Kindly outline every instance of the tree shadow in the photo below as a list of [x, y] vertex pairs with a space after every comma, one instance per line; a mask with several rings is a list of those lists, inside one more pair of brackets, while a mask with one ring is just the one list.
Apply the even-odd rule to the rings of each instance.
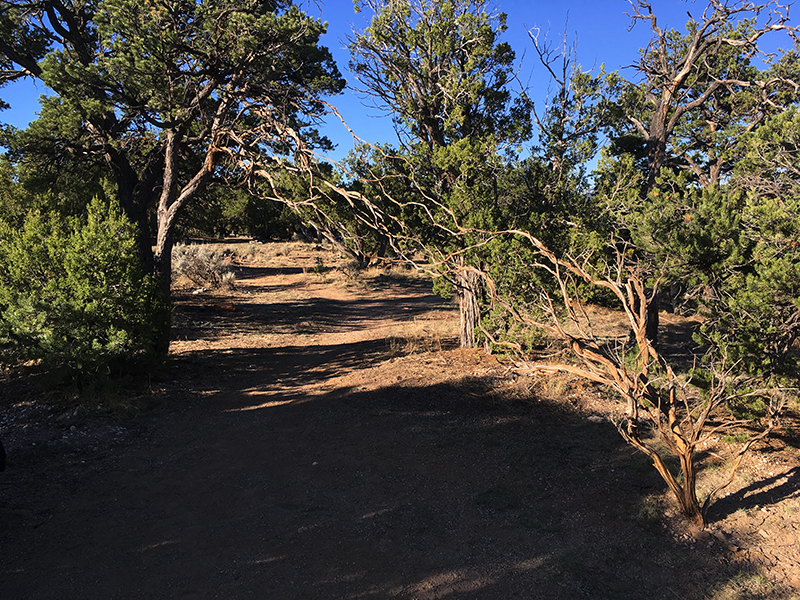
[[795, 467], [787, 472], [765, 478], [755, 482], [727, 496], [717, 499], [709, 508], [709, 516], [711, 520], [721, 520], [739, 510], [748, 510], [761, 506], [770, 505], [789, 498], [800, 498], [800, 467]]
[[258, 279], [266, 277], [286, 275], [295, 275], [305, 273], [307, 269], [300, 267], [259, 267], [247, 265], [237, 265], [234, 267], [237, 281], [245, 281]]
[[[451, 311], [450, 307], [442, 306], [441, 299], [432, 295], [422, 298], [414, 296], [389, 298], [362, 299], [355, 303], [349, 301], [324, 298], [302, 298], [295, 300], [270, 303], [237, 303], [237, 297], [230, 295], [185, 302], [175, 308], [174, 314], [175, 326], [172, 339], [191, 340], [200, 339], [211, 340], [237, 333], [245, 334], [292, 333], [314, 334], [331, 330], [346, 331], [364, 330], [367, 323], [392, 315], [402, 314], [396, 321], [410, 321], [441, 311]], [[287, 286], [280, 286], [281, 291], [286, 291]]]
[[[506, 598], [536, 590], [539, 598], [633, 598], [645, 588], [657, 596], [703, 597], [694, 584], [699, 579], [733, 576], [714, 556], [714, 549], [700, 555], [676, 541], [642, 509], [665, 486], [648, 461], [624, 443], [612, 426], [591, 422], [579, 414], [534, 398], [510, 398], [495, 392], [491, 381], [477, 376], [431, 385], [389, 385], [373, 390], [324, 386], [335, 376], [387, 360], [385, 343], [376, 341], [326, 346], [205, 352], [181, 360], [175, 365], [188, 376], [187, 361], [194, 361], [197, 372], [232, 374], [231, 381], [217, 381], [221, 392], [203, 400], [230, 415], [217, 426], [234, 432], [247, 449], [230, 450], [270, 477], [275, 486], [261, 505], [270, 541], [257, 547], [261, 554], [251, 572], [240, 576], [254, 584], [269, 580], [274, 598], [359, 598]], [[265, 402], [252, 392], [276, 390]], [[214, 437], [227, 447], [230, 439], [222, 430]], [[640, 567], [621, 578], [622, 564]], [[322, 393], [314, 395], [297, 391], [304, 386]], [[253, 547], [252, 540], [239, 539], [240, 547]], [[302, 576], [289, 565], [303, 564]]]
[[[168, 588], [172, 597], [206, 597], [203, 590], [224, 590], [225, 597], [248, 597], [256, 589], [264, 597], [288, 599], [366, 598], [637, 598], [645, 590], [654, 597], [704, 598], [699, 581], [712, 582], [734, 576], [740, 567], [722, 564], [714, 547], [699, 552], [677, 541], [644, 509], [665, 487], [648, 461], [624, 443], [614, 428], [539, 399], [499, 393], [492, 379], [468, 375], [454, 381], [414, 384], [389, 381], [375, 389], [331, 384], [338, 375], [379, 364], [388, 358], [385, 341], [375, 340], [348, 344], [199, 351], [173, 357], [167, 377], [189, 392], [191, 402], [175, 399], [170, 415], [161, 417], [143, 443], [122, 449], [110, 466], [83, 469], [77, 484], [49, 480], [43, 495], [26, 495], [36, 505], [31, 514], [49, 514], [30, 528], [22, 517], [0, 533], [0, 541], [26, 550], [3, 557], [0, 584], [9, 597], [49, 597], [52, 590], [88, 600], [155, 597]], [[413, 374], [414, 361], [405, 361], [396, 373]]]
[[273, 348], [238, 348], [222, 353], [215, 350], [198, 350], [171, 357], [168, 369], [177, 377], [184, 379], [188, 377], [195, 392], [214, 390], [236, 390], [236, 394], [249, 393], [276, 388], [288, 399], [305, 396], [302, 387], [324, 385], [327, 381], [358, 369], [366, 369], [386, 359], [388, 348], [386, 340], [378, 339], [353, 343], [305, 346], [285, 346]]
[[[42, 518], [0, 523], [0, 545], [23, 549], [0, 557], [0, 587], [8, 597], [79, 597], [89, 600], [112, 598], [193, 597], [259, 597], [287, 599], [372, 598], [572, 598], [707, 597], [702, 583], [733, 577], [742, 566], [723, 562], [720, 547], [697, 549], [676, 541], [647, 508], [666, 487], [645, 457], [626, 445], [614, 428], [540, 399], [498, 392], [494, 379], [463, 374], [447, 382], [426, 381], [411, 359], [384, 374], [366, 370], [390, 359], [391, 349], [383, 338], [350, 343], [187, 351], [171, 358], [163, 377], [171, 396], [168, 414], [159, 414], [148, 434], [107, 460], [86, 458], [88, 465], [73, 465], [69, 479], [39, 477], [34, 493], [19, 494]], [[239, 304], [231, 311], [222, 309], [228, 298], [216, 297], [220, 310], [200, 298], [176, 310], [187, 321], [178, 334], [211, 341], [234, 333], [356, 331], [382, 315], [411, 320], [441, 308], [441, 299], [429, 294], [423, 298], [360, 299], [356, 303], [311, 297], [289, 302]], [[386, 377], [383, 385], [340, 384], [336, 379], [361, 369], [365, 378]], [[768, 492], [754, 486], [755, 497]]]

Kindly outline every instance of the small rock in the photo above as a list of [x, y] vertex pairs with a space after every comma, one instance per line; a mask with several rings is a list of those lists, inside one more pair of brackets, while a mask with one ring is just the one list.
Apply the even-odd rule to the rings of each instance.
[[588, 417], [588, 420], [595, 423], [602, 423], [606, 420], [602, 417], [597, 415], [592, 415]]

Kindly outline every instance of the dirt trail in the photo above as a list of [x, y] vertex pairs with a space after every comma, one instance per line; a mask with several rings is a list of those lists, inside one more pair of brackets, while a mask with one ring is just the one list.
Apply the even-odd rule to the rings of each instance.
[[[625, 445], [611, 425], [591, 421], [576, 408], [543, 401], [546, 383], [500, 378], [505, 368], [484, 354], [447, 349], [446, 334], [452, 330], [453, 311], [416, 279], [375, 277], [372, 289], [344, 285], [309, 271], [314, 254], [286, 257], [284, 267], [241, 269], [237, 291], [224, 295], [187, 295], [180, 300], [171, 365], [151, 385], [162, 407], [120, 422], [78, 415], [4, 422], [10, 469], [0, 476], [0, 599], [178, 599], [547, 598], [793, 598], [791, 572], [777, 580], [777, 561], [763, 552], [733, 551], [716, 542], [681, 538], [658, 513], [664, 485], [644, 459]], [[726, 511], [767, 509], [760, 526], [776, 543], [798, 529], [798, 471], [787, 461], [771, 486], [773, 503], [751, 499], [768, 488], [756, 479]], [[5, 399], [8, 414], [31, 414]], [[784, 529], [771, 528], [769, 518], [781, 519]], [[780, 550], [797, 563], [792, 547]]]

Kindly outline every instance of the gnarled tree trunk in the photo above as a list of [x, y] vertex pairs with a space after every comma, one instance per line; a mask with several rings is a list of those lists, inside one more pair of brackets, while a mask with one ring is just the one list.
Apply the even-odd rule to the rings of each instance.
[[463, 268], [463, 259], [461, 263], [462, 267], [457, 271], [457, 283], [459, 303], [460, 325], [459, 331], [460, 347], [465, 348], [476, 347], [475, 332], [480, 320], [479, 296], [480, 292], [480, 276], [473, 269]]

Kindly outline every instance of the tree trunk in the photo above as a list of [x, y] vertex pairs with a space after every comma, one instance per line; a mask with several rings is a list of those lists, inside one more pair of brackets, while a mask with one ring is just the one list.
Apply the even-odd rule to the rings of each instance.
[[460, 324], [459, 335], [461, 348], [475, 348], [475, 332], [480, 320], [480, 310], [478, 301], [479, 295], [479, 275], [472, 270], [461, 268], [457, 274], [457, 281], [459, 302]]
[[693, 452], [690, 448], [681, 455], [681, 467], [684, 479], [682, 489], [682, 496], [679, 500], [682, 511], [686, 517], [696, 525], [701, 528], [705, 527], [705, 516], [696, 495], [696, 471], [693, 459]]
[[158, 232], [154, 254], [154, 274], [157, 279], [159, 288], [161, 292], [166, 298], [170, 298], [170, 292], [172, 269], [173, 227], [166, 224], [167, 216], [159, 213], [158, 218]]
[[663, 101], [657, 106], [652, 118], [648, 134], [647, 145], [648, 173], [645, 194], [649, 194], [654, 188], [661, 169], [664, 165], [666, 161], [666, 152], [667, 140], [669, 135], [666, 124], [667, 115], [666, 112], [668, 107], [667, 102]]
[[[647, 304], [645, 309], [646, 311], [645, 336], [656, 351], [658, 351], [659, 309], [660, 311], [660, 293], [656, 292]], [[629, 344], [633, 345], [638, 343], [636, 330], [630, 330]], [[637, 297], [634, 302], [633, 309], [638, 312], [641, 305], [640, 301]]]
[[155, 268], [152, 238], [149, 219], [149, 209], [155, 202], [157, 197], [152, 187], [152, 183], [148, 177], [141, 179], [133, 169], [123, 154], [116, 152], [107, 152], [106, 161], [112, 171], [117, 187], [118, 200], [121, 208], [130, 221], [138, 226], [138, 255], [143, 268], [146, 273], [153, 273]]
[[680, 452], [676, 452], [679, 457], [684, 481], [680, 483], [664, 462], [658, 452], [640, 438], [638, 427], [634, 420], [629, 420], [627, 430], [617, 427], [627, 442], [651, 458], [653, 465], [670, 489], [678, 503], [684, 516], [695, 525], [701, 528], [705, 527], [705, 516], [696, 494], [696, 468], [694, 462], [694, 451], [692, 446], [688, 446]]
[[660, 293], [656, 292], [648, 303], [646, 309], [647, 313], [646, 336], [655, 350], [658, 351], [658, 337], [659, 321], [660, 299]]
[[155, 342], [156, 351], [162, 356], [166, 356], [169, 350], [171, 327], [171, 289], [172, 267], [173, 228], [161, 223], [165, 216], [159, 210], [158, 221], [158, 231], [155, 248], [151, 253], [153, 257], [152, 263], [153, 267], [152, 273], [156, 279], [158, 290], [167, 306], [168, 315], [165, 320], [163, 326], [158, 332]]

